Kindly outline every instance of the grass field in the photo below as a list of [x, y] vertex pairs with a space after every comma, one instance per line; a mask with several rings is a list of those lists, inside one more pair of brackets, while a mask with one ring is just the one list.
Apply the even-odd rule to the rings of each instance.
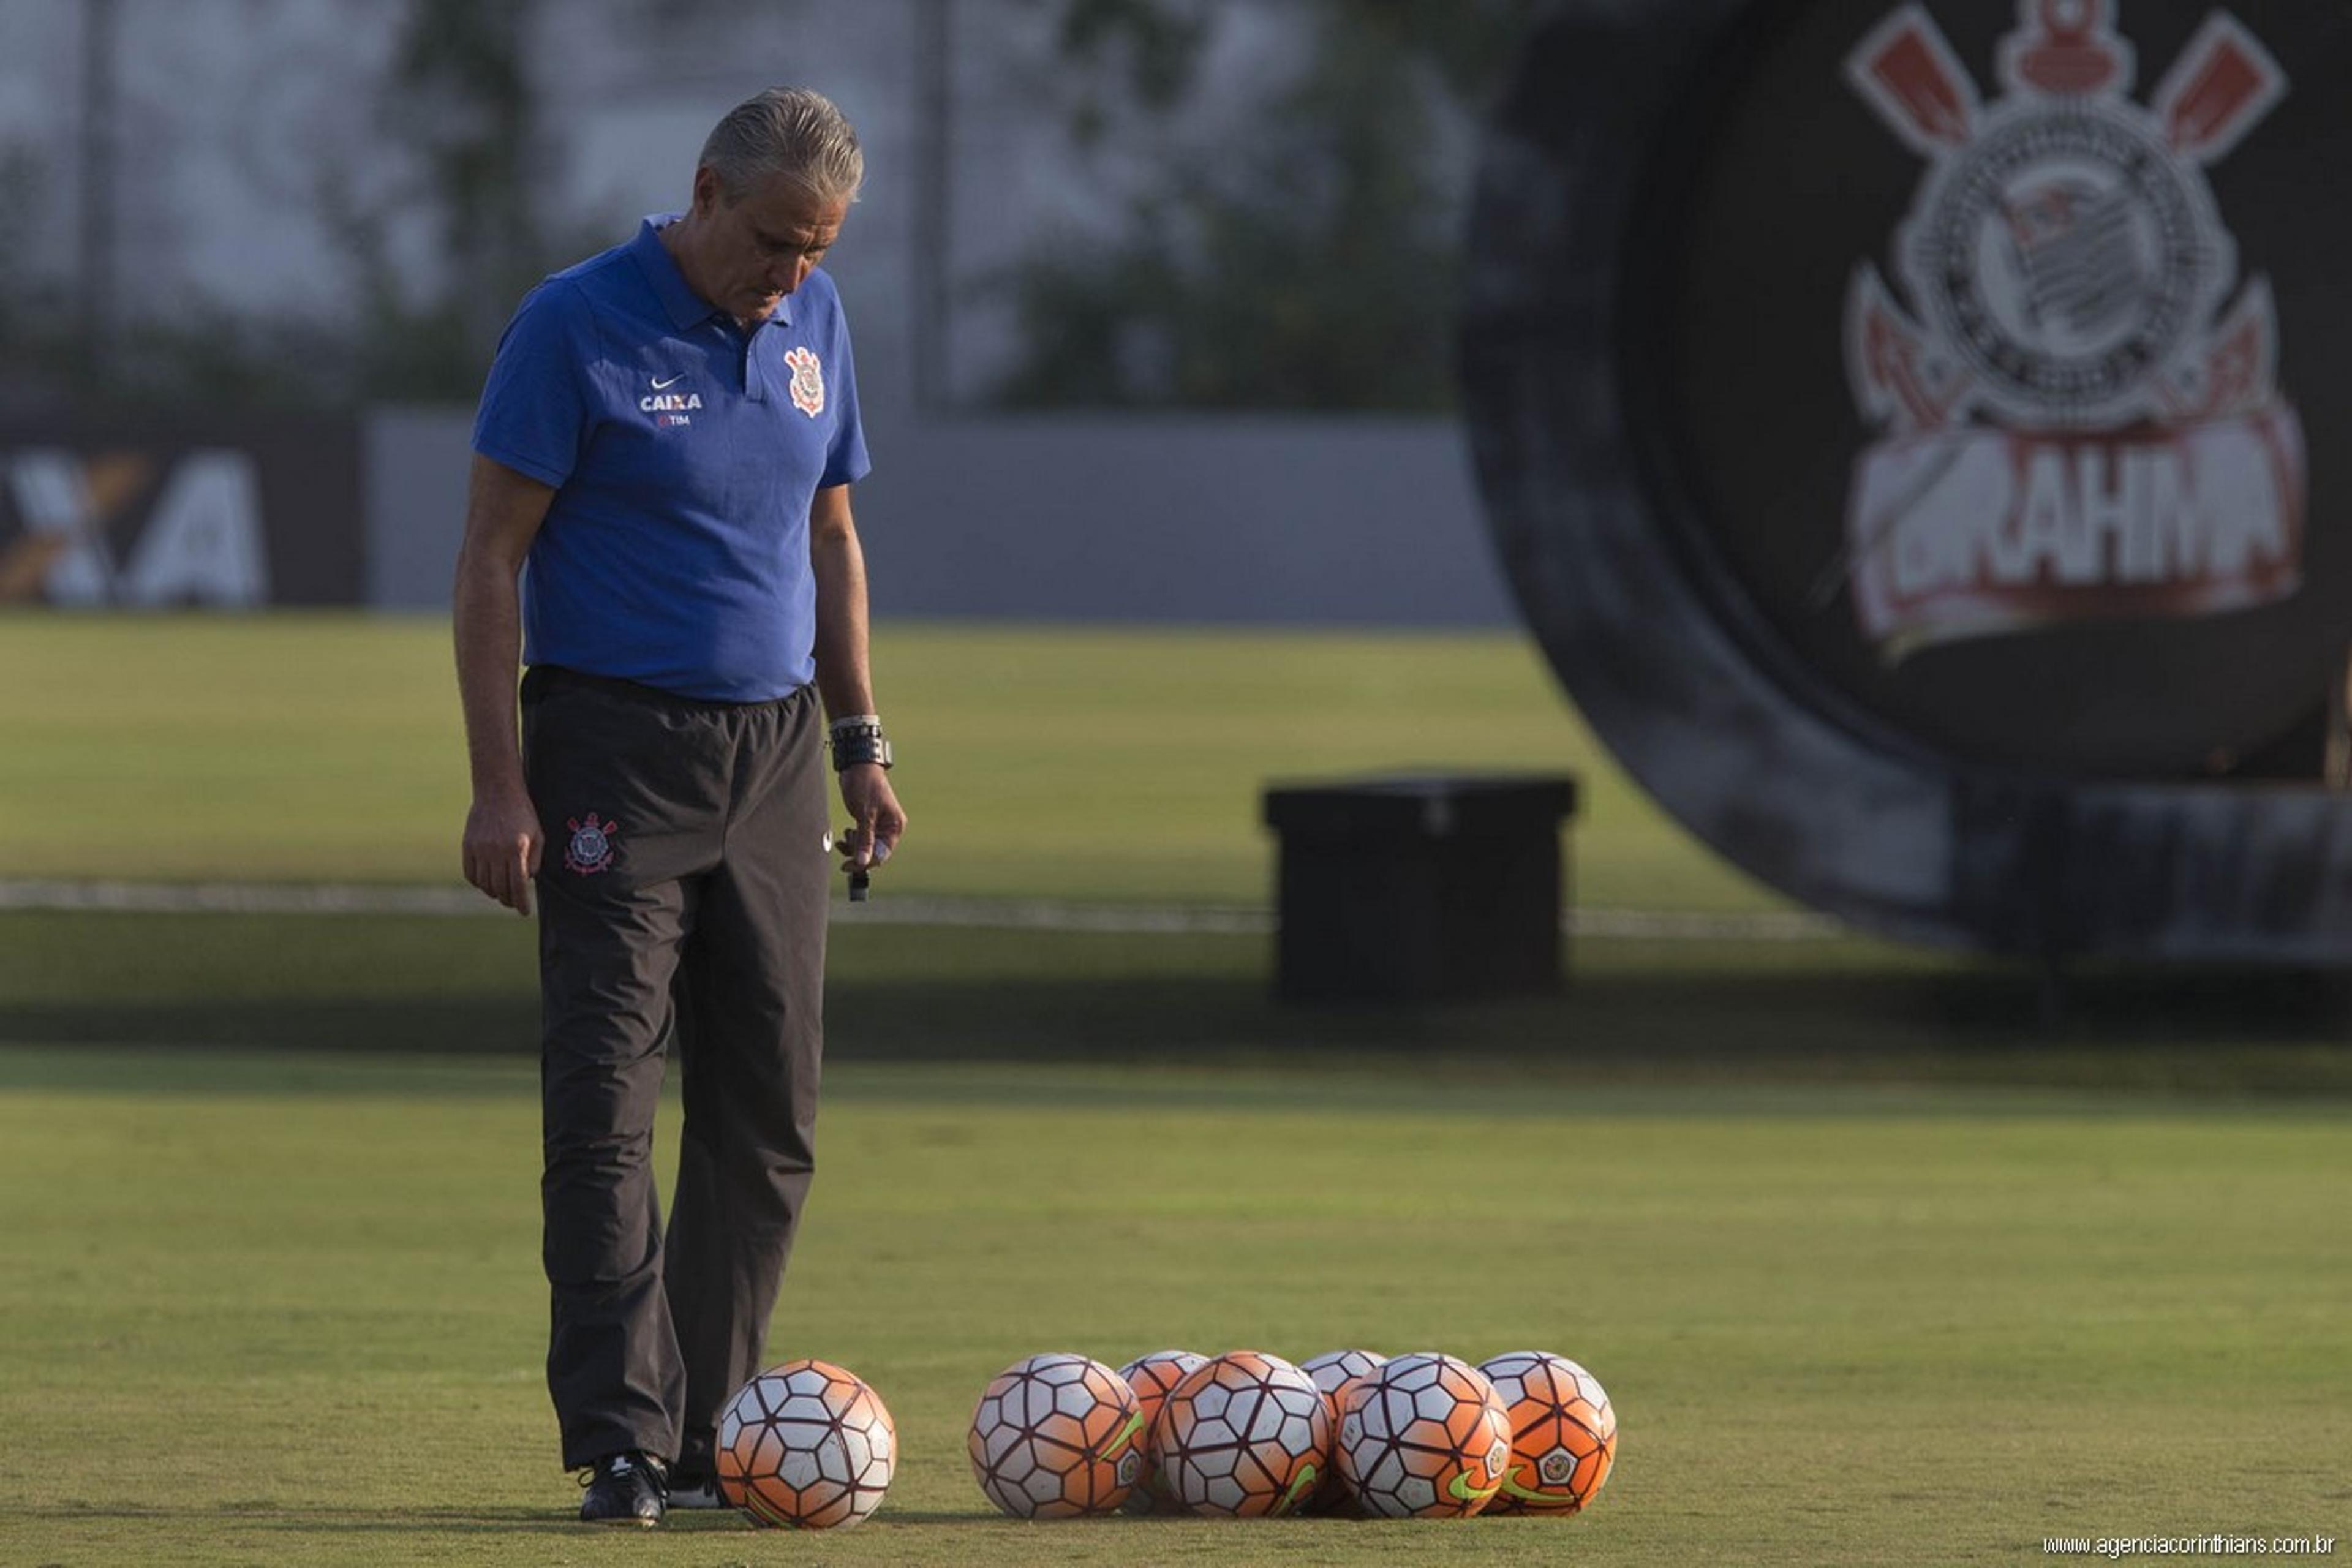
[[[1587, 805], [1571, 839], [1582, 896], [1593, 904], [1696, 910], [1769, 908], [1776, 899], [1696, 848], [1632, 787], [1580, 727], [1526, 638], [1508, 635], [1341, 635], [884, 626], [876, 639], [877, 684], [902, 763], [895, 775], [915, 827], [887, 885], [904, 893], [1260, 903], [1268, 900], [1271, 842], [1258, 826], [1258, 791], [1265, 780], [1431, 764], [1575, 771], [1586, 785]], [[60, 617], [19, 614], [0, 620], [0, 866], [7, 876], [449, 882], [467, 785], [446, 623], [420, 617]]]
[[[541, 1384], [531, 927], [513, 919], [0, 913], [0, 1563], [1988, 1563], [2038, 1559], [2045, 1534], [2352, 1533], [2352, 1066], [2341, 987], [2308, 977], [2088, 971], [2055, 1027], [2022, 970], [1870, 942], [1577, 941], [1567, 995], [1395, 1011], [1276, 1006], [1266, 939], [873, 924], [844, 908], [834, 928], [824, 1166], [772, 1348], [844, 1361], [876, 1382], [899, 1418], [905, 1468], [875, 1523], [840, 1538], [781, 1538], [697, 1518], [647, 1540], [581, 1533]], [[1519, 638], [887, 627], [878, 649], [915, 835], [877, 895], [1262, 905], [1272, 858], [1255, 810], [1264, 780], [1432, 763], [1580, 774], [1587, 804], [1570, 838], [1583, 904], [1688, 912], [1781, 908], [1666, 823], [1593, 747]], [[465, 784], [442, 628], [427, 622], [318, 616], [159, 619], [0, 617], [0, 877], [449, 883]], [[1532, 1345], [1578, 1356], [1610, 1385], [1625, 1428], [1621, 1470], [1587, 1519], [1421, 1527], [1325, 1522], [1010, 1524], [988, 1514], [959, 1451], [971, 1400], [1002, 1364], [1049, 1347], [1118, 1359], [1168, 1343], [1309, 1354], [1347, 1342], [1480, 1355]]]
[[[0, 1051], [0, 1188], [15, 1195], [0, 1281], [0, 1560], [14, 1563], [2000, 1563], [2035, 1559], [2043, 1534], [2333, 1531], [2350, 1521], [2352, 1149], [2336, 1115], [2090, 1096], [1937, 1090], [1593, 1090], [1556, 1073], [966, 1065], [845, 1067], [830, 1082], [822, 1179], [776, 1329], [776, 1349], [850, 1363], [881, 1388], [903, 1434], [902, 1476], [871, 1526], [826, 1540], [776, 1539], [707, 1516], [621, 1541], [568, 1527], [537, 1368], [544, 1318], [535, 1265], [535, 1083], [527, 1061], [120, 1051]], [[1575, 1354], [1607, 1382], [1624, 1425], [1619, 1473], [1584, 1519], [1445, 1525], [1087, 1521], [1047, 1528], [996, 1520], [969, 1479], [960, 1436], [981, 1384], [1019, 1354], [1072, 1347], [1116, 1360], [1168, 1343], [1309, 1354], [1344, 1342], [1486, 1354], [1531, 1343]]]

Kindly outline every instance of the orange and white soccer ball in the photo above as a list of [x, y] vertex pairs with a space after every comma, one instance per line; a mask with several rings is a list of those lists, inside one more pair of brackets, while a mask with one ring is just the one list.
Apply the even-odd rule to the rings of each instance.
[[1215, 1357], [1184, 1377], [1166, 1396], [1152, 1434], [1164, 1488], [1176, 1502], [1193, 1512], [1236, 1517], [1269, 1517], [1292, 1511], [1314, 1490], [1329, 1463], [1330, 1422], [1322, 1394], [1304, 1371], [1278, 1357], [1255, 1351], [1235, 1351]]
[[1172, 1500], [1169, 1498], [1159, 1472], [1158, 1453], [1152, 1442], [1153, 1425], [1168, 1393], [1189, 1373], [1206, 1363], [1208, 1358], [1195, 1352], [1173, 1349], [1156, 1352], [1136, 1358], [1117, 1370], [1135, 1394], [1143, 1421], [1142, 1468], [1137, 1483], [1121, 1506], [1126, 1512], [1138, 1515], [1178, 1511]]
[[1618, 1426], [1608, 1395], [1591, 1374], [1574, 1362], [1549, 1352], [1528, 1351], [1500, 1354], [1481, 1364], [1507, 1408], [1513, 1435], [1513, 1457], [1493, 1510], [1570, 1514], [1586, 1507], [1605, 1484], [1613, 1465]]
[[897, 1449], [893, 1419], [877, 1392], [853, 1373], [824, 1362], [802, 1358], [759, 1373], [738, 1392], [719, 1418], [715, 1458], [718, 1487], [724, 1500], [760, 1523], [798, 1529], [849, 1528], [864, 1521], [880, 1505], [894, 1475]]
[[1386, 1358], [1376, 1353], [1358, 1349], [1345, 1349], [1322, 1353], [1301, 1362], [1298, 1365], [1326, 1395], [1327, 1402], [1334, 1398], [1347, 1382], [1371, 1373], [1384, 1363]]
[[1337, 1441], [1337, 1465], [1356, 1500], [1368, 1513], [1389, 1518], [1467, 1518], [1484, 1510], [1501, 1487], [1511, 1451], [1508, 1414], [1491, 1383], [1476, 1367], [1446, 1354], [1418, 1352], [1394, 1358], [1348, 1388]]
[[[1321, 1353], [1297, 1363], [1323, 1394], [1335, 1434], [1340, 1420], [1340, 1399], [1349, 1384], [1369, 1375], [1384, 1363], [1386, 1357], [1359, 1349], [1345, 1349]], [[1324, 1479], [1304, 1506], [1306, 1511], [1321, 1513], [1348, 1510], [1352, 1501], [1349, 1489], [1335, 1465], [1328, 1468]]]
[[1051, 1352], [1017, 1362], [991, 1382], [975, 1408], [967, 1447], [979, 1487], [998, 1508], [1014, 1516], [1049, 1521], [1118, 1509], [1141, 1475], [1144, 1424], [1134, 1393], [1115, 1370], [1087, 1356]]

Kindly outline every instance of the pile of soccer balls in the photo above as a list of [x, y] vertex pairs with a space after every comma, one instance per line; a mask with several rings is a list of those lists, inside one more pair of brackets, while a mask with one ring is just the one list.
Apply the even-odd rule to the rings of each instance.
[[[1577, 1513], [1599, 1492], [1612, 1470], [1617, 1436], [1614, 1413], [1598, 1381], [1570, 1360], [1543, 1352], [1509, 1352], [1478, 1366], [1433, 1352], [1384, 1358], [1359, 1350], [1335, 1351], [1297, 1364], [1253, 1350], [1207, 1357], [1169, 1349], [1114, 1368], [1081, 1354], [1047, 1352], [1015, 1363], [989, 1384], [973, 1415], [967, 1447], [979, 1487], [1005, 1513], [1032, 1520], [1181, 1510], [1235, 1518], [1324, 1511], [1391, 1518], [1465, 1518], [1483, 1512]], [[716, 1466], [721, 1496], [759, 1522], [805, 1529], [854, 1526], [875, 1511], [894, 1475], [896, 1428], [878, 1394], [852, 1373], [807, 1359], [773, 1367], [745, 1384], [721, 1416]]]
[[1005, 1370], [982, 1395], [968, 1442], [979, 1486], [1002, 1510], [1019, 1517], [1050, 1520], [1112, 1510], [1262, 1517], [1301, 1511], [1354, 1512], [1387, 1518], [1466, 1518], [1483, 1511], [1574, 1514], [1601, 1489], [1613, 1461], [1617, 1426], [1607, 1395], [1589, 1373], [1565, 1358], [1541, 1352], [1512, 1352], [1475, 1367], [1452, 1356], [1428, 1352], [1385, 1359], [1360, 1350], [1329, 1352], [1297, 1365], [1259, 1351], [1234, 1351], [1212, 1358], [1173, 1349], [1145, 1355], [1117, 1370], [1073, 1352], [1033, 1356]]

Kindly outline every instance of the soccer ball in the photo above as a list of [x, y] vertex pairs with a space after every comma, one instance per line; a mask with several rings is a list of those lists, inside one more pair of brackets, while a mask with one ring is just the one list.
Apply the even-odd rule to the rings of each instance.
[[893, 1419], [876, 1391], [853, 1373], [821, 1361], [802, 1358], [758, 1373], [737, 1393], [719, 1421], [715, 1458], [718, 1487], [724, 1500], [762, 1524], [802, 1529], [848, 1528], [864, 1521], [878, 1507], [893, 1477], [897, 1449]]
[[1151, 1441], [1153, 1425], [1167, 1394], [1187, 1374], [1205, 1363], [1207, 1357], [1182, 1350], [1162, 1350], [1135, 1359], [1118, 1370], [1135, 1394], [1145, 1426], [1141, 1448], [1143, 1463], [1139, 1480], [1121, 1507], [1131, 1515], [1176, 1510], [1172, 1500], [1167, 1495], [1160, 1475], [1158, 1454]]
[[1283, 1359], [1254, 1351], [1235, 1351], [1212, 1359], [1185, 1376], [1166, 1396], [1153, 1431], [1163, 1486], [1173, 1500], [1196, 1512], [1239, 1517], [1272, 1516], [1290, 1512], [1312, 1491], [1329, 1464], [1330, 1422], [1322, 1394], [1305, 1373]]
[[1489, 1380], [1475, 1367], [1453, 1356], [1423, 1352], [1393, 1358], [1348, 1390], [1337, 1439], [1337, 1467], [1365, 1511], [1378, 1516], [1467, 1518], [1482, 1510], [1500, 1488], [1511, 1454], [1509, 1415]]
[[1141, 1475], [1144, 1421], [1134, 1393], [1120, 1374], [1100, 1363], [1076, 1353], [1053, 1352], [1028, 1357], [1002, 1372], [984, 1390], [972, 1418], [967, 1447], [979, 1487], [1002, 1510], [1016, 1517], [1051, 1520], [1108, 1510], [1118, 1507]]
[[[1370, 1352], [1351, 1349], [1325, 1352], [1297, 1363], [1323, 1394], [1335, 1434], [1340, 1420], [1340, 1400], [1349, 1384], [1370, 1374], [1384, 1363], [1385, 1358]], [[1351, 1501], [1347, 1485], [1335, 1466], [1328, 1467], [1323, 1480], [1304, 1506], [1304, 1511], [1319, 1513], [1337, 1511], [1348, 1508]]]
[[1616, 1420], [1607, 1394], [1594, 1378], [1576, 1363], [1551, 1353], [1528, 1351], [1501, 1354], [1481, 1364], [1506, 1406], [1513, 1436], [1513, 1456], [1494, 1510], [1573, 1513], [1589, 1504], [1611, 1475], [1617, 1436]]
[[1328, 1402], [1334, 1400], [1346, 1383], [1373, 1372], [1384, 1363], [1385, 1358], [1373, 1352], [1350, 1349], [1326, 1352], [1299, 1363], [1299, 1370], [1307, 1373], [1325, 1395]]

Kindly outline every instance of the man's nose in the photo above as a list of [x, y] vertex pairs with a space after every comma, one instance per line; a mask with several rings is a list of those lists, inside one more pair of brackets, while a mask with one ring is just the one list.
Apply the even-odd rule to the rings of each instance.
[[797, 257], [771, 268], [769, 280], [772, 289], [785, 295], [794, 293], [814, 268], [814, 263], [807, 257]]

